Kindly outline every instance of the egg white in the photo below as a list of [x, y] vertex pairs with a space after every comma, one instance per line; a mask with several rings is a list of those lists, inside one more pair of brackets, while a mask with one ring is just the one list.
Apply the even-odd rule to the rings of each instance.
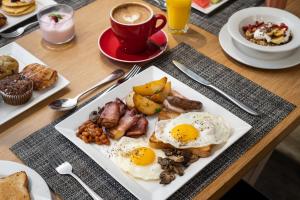
[[[116, 144], [112, 150], [112, 155], [111, 157], [112, 161], [124, 171], [134, 177], [137, 178], [145, 180], [159, 180], [159, 176], [162, 171], [161, 167], [158, 163], [158, 157], [165, 157], [165, 155], [163, 151], [149, 147], [148, 142], [146, 141], [142, 138], [138, 138], [122, 137]], [[141, 166], [137, 165], [132, 162], [131, 162], [129, 154], [131, 152], [135, 149], [140, 147], [144, 147], [151, 148], [155, 153], [155, 158], [154, 162], [150, 164], [145, 166]]]
[[[174, 119], [158, 121], [155, 127], [155, 134], [156, 138], [165, 143], [167, 143], [177, 148], [181, 149], [190, 148], [194, 148], [206, 146], [213, 144], [220, 144], [227, 141], [230, 136], [232, 129], [224, 120], [222, 117], [218, 116], [205, 112], [189, 112], [180, 115]], [[171, 130], [175, 127], [181, 124], [188, 124], [192, 126], [197, 129], [199, 135], [196, 139], [185, 143], [179, 141], [174, 138], [171, 134]]]

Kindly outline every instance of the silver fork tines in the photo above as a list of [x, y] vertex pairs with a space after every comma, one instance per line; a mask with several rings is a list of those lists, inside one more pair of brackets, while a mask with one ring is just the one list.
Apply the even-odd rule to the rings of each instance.
[[138, 74], [141, 69], [142, 68], [138, 65], [134, 65], [131, 69], [124, 77], [120, 79], [114, 84], [113, 85], [102, 92], [101, 96], [105, 95], [107, 93], [117, 86], [133, 77], [137, 74]]
[[64, 161], [58, 156], [52, 156], [49, 163], [59, 174], [64, 175], [70, 175], [78, 181], [90, 195], [94, 200], [102, 200], [102, 198], [97, 194], [88, 186], [75, 174], [72, 171], [72, 166], [69, 162], [65, 161]]

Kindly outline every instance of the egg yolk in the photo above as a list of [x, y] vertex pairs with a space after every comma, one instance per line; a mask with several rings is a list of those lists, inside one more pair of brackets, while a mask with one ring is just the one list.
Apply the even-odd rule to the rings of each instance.
[[141, 166], [145, 166], [150, 164], [154, 162], [155, 158], [155, 153], [152, 149], [145, 147], [135, 148], [131, 153], [130, 156], [131, 163], [132, 162], [137, 165]]
[[176, 126], [171, 130], [171, 134], [173, 138], [179, 142], [184, 143], [185, 143], [189, 142], [198, 138], [199, 134], [197, 129], [193, 126], [189, 124], [181, 124]]

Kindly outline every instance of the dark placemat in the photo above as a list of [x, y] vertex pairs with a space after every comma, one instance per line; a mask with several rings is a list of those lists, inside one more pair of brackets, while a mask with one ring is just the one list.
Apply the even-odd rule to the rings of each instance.
[[[72, 7], [73, 7], [74, 10], [76, 10], [96, 0], [55, 0], [57, 3], [62, 4], [66, 4]], [[30, 33], [37, 29], [38, 29], [39, 26], [37, 25], [26, 30], [24, 34], [18, 37], [9, 39], [4, 38], [0, 37], [0, 47], [1, 47], [9, 43], [14, 41], [18, 38]], [[21, 27], [35, 21], [37, 21], [37, 17], [35, 16], [32, 17], [12, 27], [5, 31], [6, 32], [11, 32], [15, 30], [19, 27]]]
[[[265, 0], [230, 0], [218, 8], [208, 15], [201, 12], [193, 8], [191, 14], [190, 19], [190, 23], [194, 24], [206, 30], [207, 31], [217, 35], [221, 29], [227, 22], [230, 16], [236, 12], [242, 9], [250, 7], [259, 6], [263, 4]], [[157, 6], [156, 2], [153, 0], [144, 0], [146, 1], [156, 6]]]
[[[246, 152], [250, 147], [256, 143], [263, 137], [295, 108], [295, 106], [242, 76], [237, 73], [201, 54], [187, 45], [182, 43], [169, 51], [148, 65], [154, 65], [159, 67], [163, 70], [206, 96], [232, 112], [253, 126], [249, 132], [206, 167], [198, 174], [172, 196], [171, 199], [190, 199], [210, 183], [230, 165]], [[54, 126], [63, 119], [67, 115], [34, 133], [27, 138], [11, 147], [12, 151], [29, 166], [36, 170], [46, 181], [53, 190], [58, 193], [65, 199], [88, 199], [88, 195], [76, 182], [73, 178], [59, 175], [49, 166], [49, 157], [58, 154], [64, 157], [69, 161], [74, 164], [76, 173], [94, 190], [105, 199], [130, 199], [134, 198], [131, 194], [78, 148], [54, 129]], [[175, 59], [189, 66], [192, 70], [208, 79], [218, 87], [262, 113], [262, 115], [257, 117], [252, 116], [243, 111], [221, 96], [213, 91], [201, 85], [190, 79], [175, 68], [171, 63], [171, 59]]]

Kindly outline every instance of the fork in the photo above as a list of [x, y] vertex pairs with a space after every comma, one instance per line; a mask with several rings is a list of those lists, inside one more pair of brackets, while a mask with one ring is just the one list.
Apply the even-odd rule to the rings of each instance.
[[32, 26], [34, 26], [38, 24], [39, 22], [37, 21], [35, 22], [33, 22], [26, 25], [22, 27], [21, 27], [14, 31], [9, 33], [0, 33], [0, 36], [4, 38], [14, 38], [19, 36], [24, 33], [25, 30]]
[[64, 175], [70, 175], [78, 181], [82, 186], [89, 194], [94, 200], [104, 200], [97, 194], [88, 186], [75, 174], [72, 171], [72, 166], [69, 162], [65, 161], [65, 163], [59, 156], [53, 157], [55, 156], [51, 157], [50, 164], [59, 174]]
[[141, 69], [142, 68], [138, 65], [134, 65], [131, 69], [124, 77], [119, 79], [117, 82], [110, 87], [103, 91], [101, 95], [99, 96], [102, 96], [109, 92], [110, 91], [114, 88], [121, 84], [122, 83], [128, 80], [136, 75]]

